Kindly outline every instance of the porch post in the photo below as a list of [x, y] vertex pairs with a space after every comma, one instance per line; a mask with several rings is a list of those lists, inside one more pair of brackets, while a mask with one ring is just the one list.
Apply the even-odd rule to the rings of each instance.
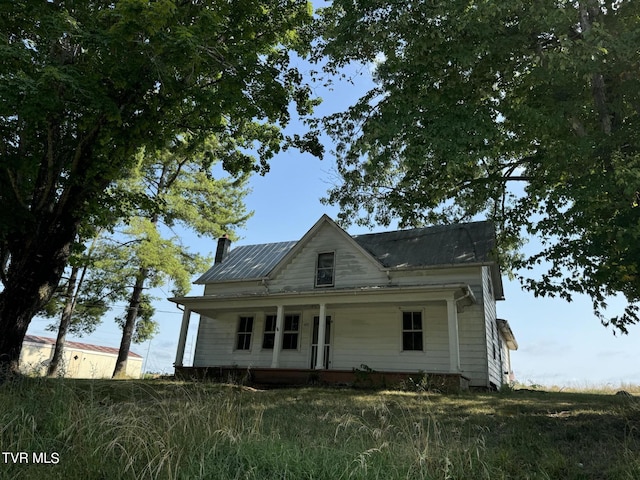
[[326, 307], [324, 303], [320, 305], [319, 318], [317, 346], [317, 351], [315, 369], [324, 369], [325, 338], [326, 332]]
[[191, 311], [189, 308], [185, 307], [183, 314], [182, 322], [179, 337], [178, 345], [174, 367], [183, 367], [183, 360], [187, 335], [190, 319]]
[[460, 371], [459, 333], [458, 328], [457, 309], [455, 299], [452, 297], [446, 300], [447, 304], [448, 327], [450, 371], [452, 373], [459, 373]]
[[284, 319], [283, 310], [284, 310], [282, 305], [278, 305], [277, 310], [276, 325], [272, 358], [271, 368], [279, 368], [279, 357], [282, 344], [283, 328], [283, 323]]

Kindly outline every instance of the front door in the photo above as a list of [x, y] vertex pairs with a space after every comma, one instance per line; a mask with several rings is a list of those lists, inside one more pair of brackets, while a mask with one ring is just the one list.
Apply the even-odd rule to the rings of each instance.
[[[310, 368], [314, 369], [316, 365], [318, 350], [319, 317], [315, 315], [313, 325]], [[331, 316], [326, 316], [325, 340], [324, 349], [324, 364], [323, 362], [324, 369], [329, 369], [330, 340], [331, 336]]]

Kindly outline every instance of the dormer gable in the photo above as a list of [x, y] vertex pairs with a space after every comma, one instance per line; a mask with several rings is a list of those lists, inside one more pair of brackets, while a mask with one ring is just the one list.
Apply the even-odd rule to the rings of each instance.
[[386, 283], [386, 277], [383, 266], [367, 251], [325, 214], [314, 225], [280, 261], [268, 275], [270, 287], [279, 290], [300, 290], [348, 287]]

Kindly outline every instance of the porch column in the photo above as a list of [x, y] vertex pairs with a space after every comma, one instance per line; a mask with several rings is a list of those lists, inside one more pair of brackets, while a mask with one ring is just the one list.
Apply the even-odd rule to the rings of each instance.
[[457, 306], [454, 298], [453, 297], [446, 299], [447, 305], [448, 329], [449, 342], [450, 372], [453, 373], [459, 373], [460, 371], [459, 332], [458, 331]]
[[283, 323], [284, 319], [283, 310], [284, 310], [282, 305], [278, 305], [277, 308], [276, 326], [275, 331], [274, 344], [273, 348], [271, 368], [279, 368], [279, 357], [282, 344], [283, 328]]
[[189, 308], [185, 307], [183, 314], [182, 322], [179, 337], [178, 345], [174, 367], [183, 367], [183, 360], [187, 336], [188, 329], [189, 325], [191, 312]]
[[317, 346], [317, 351], [315, 369], [324, 369], [325, 340], [326, 330], [326, 308], [325, 304], [320, 304]]

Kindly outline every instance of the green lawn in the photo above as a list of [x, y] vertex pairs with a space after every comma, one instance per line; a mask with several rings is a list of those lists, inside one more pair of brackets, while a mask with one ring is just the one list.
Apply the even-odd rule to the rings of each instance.
[[[98, 381], [27, 379], [0, 386], [0, 478], [139, 479], [149, 478], [170, 479], [395, 479], [640, 479], [640, 396], [631, 398], [612, 394], [523, 391], [450, 395], [386, 391], [372, 392], [343, 389], [308, 388], [261, 391], [238, 386], [164, 381]], [[28, 456], [28, 462], [15, 463], [21, 452]]]

